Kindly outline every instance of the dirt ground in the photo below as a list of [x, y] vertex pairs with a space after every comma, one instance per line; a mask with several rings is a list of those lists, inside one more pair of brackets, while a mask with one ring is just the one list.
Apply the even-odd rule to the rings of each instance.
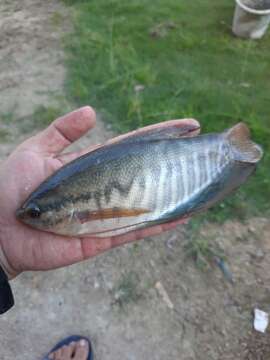
[[[270, 312], [270, 219], [254, 218], [244, 224], [229, 220], [223, 226], [209, 225], [199, 235], [219, 245], [224, 252], [233, 278], [232, 284], [225, 279], [218, 267], [214, 265], [206, 271], [200, 270], [186, 254], [185, 248], [187, 236], [185, 227], [181, 226], [174, 231], [111, 251], [94, 259], [61, 270], [39, 273], [26, 273], [11, 281], [17, 305], [0, 319], [0, 360], [38, 360], [62, 337], [72, 334], [84, 334], [92, 339], [96, 359], [150, 360], [270, 360], [270, 331], [263, 334], [254, 331], [252, 325], [254, 307]], [[57, 94], [63, 94], [63, 84], [65, 76], [61, 38], [65, 31], [70, 31], [70, 14], [58, 1], [28, 0], [0, 0], [0, 98], [1, 128], [9, 131], [9, 138], [0, 143], [0, 159], [5, 158], [15, 146], [30, 134], [32, 130], [21, 132], [17, 122], [7, 121], [10, 113], [18, 119], [30, 116], [38, 105], [49, 105], [54, 102]], [[100, 143], [112, 135], [100, 121], [94, 133], [81, 140], [76, 146], [81, 148], [92, 141]]]

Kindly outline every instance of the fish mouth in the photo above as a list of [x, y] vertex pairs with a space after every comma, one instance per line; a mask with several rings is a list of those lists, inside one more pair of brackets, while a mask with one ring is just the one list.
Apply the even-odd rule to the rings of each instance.
[[15, 215], [17, 219], [22, 220], [25, 218], [25, 213], [26, 215], [25, 210], [25, 208], [20, 208], [16, 210]]
[[40, 218], [41, 214], [41, 211], [39, 207], [34, 203], [31, 203], [26, 206], [20, 207], [22, 208], [17, 209], [15, 214], [17, 219], [23, 220], [27, 219], [31, 219], [32, 221], [37, 219]]

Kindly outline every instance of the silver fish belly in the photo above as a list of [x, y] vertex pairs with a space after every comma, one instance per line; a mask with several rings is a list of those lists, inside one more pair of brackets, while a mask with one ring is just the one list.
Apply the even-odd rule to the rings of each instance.
[[74, 161], [60, 169], [43, 183], [29, 197], [17, 212], [17, 217], [24, 222], [39, 229], [69, 236], [94, 236], [103, 237], [119, 235], [130, 231], [190, 216], [206, 209], [218, 202], [244, 182], [254, 170], [262, 155], [262, 149], [250, 140], [249, 129], [241, 123], [223, 133], [202, 135], [191, 138], [179, 133], [179, 129], [151, 131], [122, 140], [117, 143], [105, 146]]

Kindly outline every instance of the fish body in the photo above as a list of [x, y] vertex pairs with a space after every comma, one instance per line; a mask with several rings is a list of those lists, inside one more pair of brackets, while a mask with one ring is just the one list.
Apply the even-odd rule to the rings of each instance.
[[125, 138], [116, 143], [106, 145], [77, 159], [63, 167], [41, 184], [29, 197], [17, 212], [17, 217], [24, 222], [39, 229], [69, 236], [93, 236], [102, 237], [119, 235], [134, 230], [190, 216], [206, 209], [218, 202], [244, 182], [254, 170], [262, 155], [262, 149], [250, 140], [249, 131], [245, 124], [241, 123], [222, 133], [186, 137], [187, 130], [177, 128], [154, 130]]

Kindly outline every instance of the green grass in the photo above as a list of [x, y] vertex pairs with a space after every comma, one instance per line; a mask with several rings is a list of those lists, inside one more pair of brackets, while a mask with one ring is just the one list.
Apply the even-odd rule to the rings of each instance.
[[0, 129], [0, 142], [5, 142], [7, 141], [10, 134], [7, 129]]
[[202, 215], [201, 217], [196, 218], [196, 221], [192, 221], [188, 223], [187, 230], [187, 239], [186, 243], [184, 247], [186, 255], [194, 260], [196, 265], [202, 270], [206, 270], [212, 268], [216, 258], [220, 259], [225, 260], [224, 252], [213, 240], [208, 237], [203, 236], [200, 232], [202, 227], [201, 227], [203, 219]]
[[0, 124], [2, 123], [6, 125], [8, 125], [15, 120], [15, 118], [13, 112], [9, 112], [7, 113], [0, 113]]
[[128, 272], [130, 273], [123, 274], [118, 283], [113, 290], [113, 294], [115, 299], [115, 304], [116, 304], [122, 307], [130, 303], [136, 303], [141, 297], [141, 295], [138, 288], [139, 284], [139, 280], [137, 274], [133, 272]]
[[182, 0], [159, 0], [155, 1], [137, 0], [124, 1], [116, 0], [98, 0], [86, 1], [64, 0], [74, 11], [74, 32], [66, 37], [68, 75], [66, 86], [69, 98], [77, 105], [91, 104], [101, 113], [106, 121], [110, 122], [116, 131], [123, 132], [142, 126], [172, 118], [194, 117], [200, 120], [203, 132], [220, 131], [243, 119], [250, 127], [255, 140], [265, 148], [265, 155], [256, 175], [232, 197], [206, 214], [208, 219], [222, 221], [231, 216], [243, 218], [247, 216], [269, 211], [270, 187], [270, 118], [268, 109], [270, 100], [270, 35], [259, 41], [240, 40], [232, 36], [230, 28], [234, 9], [234, 2], [225, 0], [213, 1], [190, 2]]
[[53, 26], [58, 27], [62, 25], [64, 20], [64, 16], [59, 12], [55, 11], [57, 12], [54, 12], [51, 16], [51, 23]]
[[35, 110], [32, 116], [31, 123], [34, 129], [35, 128], [43, 128], [47, 127], [50, 123], [61, 115], [63, 115], [62, 112], [62, 108], [53, 106], [50, 106], [46, 107], [42, 105], [39, 105]]

